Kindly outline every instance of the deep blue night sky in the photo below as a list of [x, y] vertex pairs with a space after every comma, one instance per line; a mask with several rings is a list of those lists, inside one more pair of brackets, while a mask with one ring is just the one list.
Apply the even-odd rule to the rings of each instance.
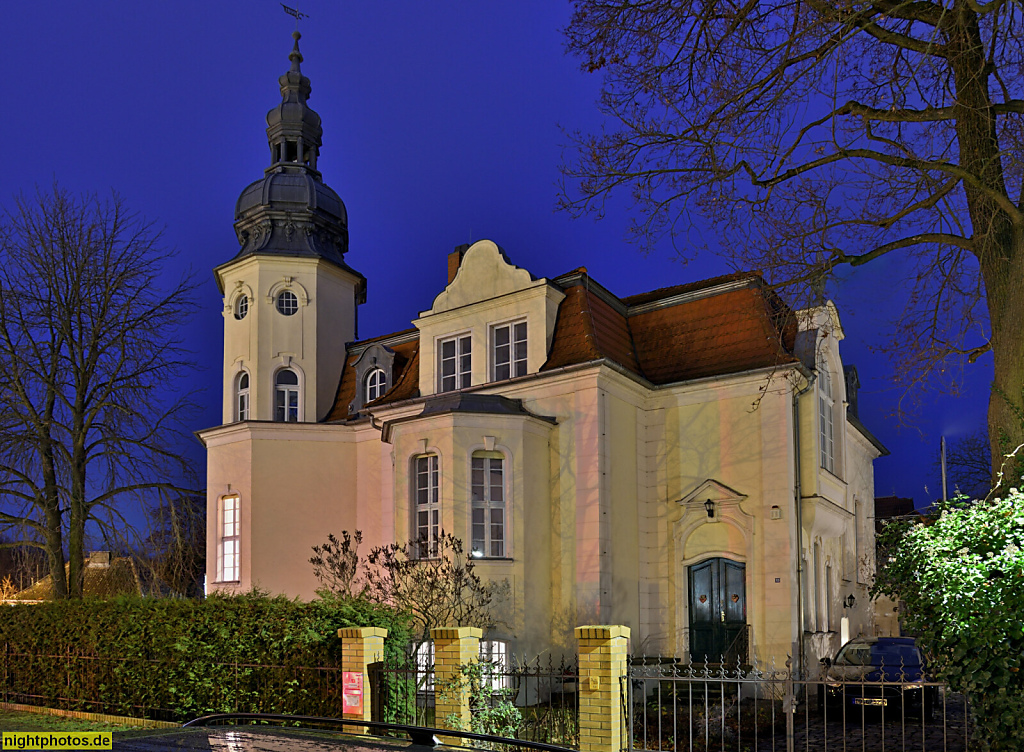
[[[311, 106], [321, 114], [325, 137], [319, 165], [325, 179], [346, 201], [350, 219], [350, 264], [368, 277], [368, 301], [359, 311], [361, 338], [405, 328], [445, 285], [445, 256], [457, 244], [489, 237], [503, 246], [514, 263], [548, 278], [582, 265], [611, 291], [622, 296], [731, 271], [723, 260], [709, 255], [685, 266], [674, 260], [670, 244], [646, 257], [626, 242], [628, 197], [610, 205], [605, 219], [575, 219], [554, 211], [563, 129], [595, 130], [602, 124], [595, 103], [600, 82], [564, 54], [561, 30], [569, 21], [570, 4], [556, 0], [497, 2], [394, 0], [348, 2], [309, 0], [300, 7], [312, 17], [302, 23], [303, 72], [312, 80]], [[204, 407], [195, 429], [220, 422], [221, 305], [211, 270], [238, 250], [232, 224], [235, 198], [269, 163], [264, 116], [279, 100], [277, 79], [287, 68], [294, 22], [276, 2], [62, 2], [5, 4], [0, 59], [9, 90], [0, 120], [4, 164], [0, 200], [58, 182], [76, 192], [120, 192], [132, 208], [165, 228], [164, 240], [200, 278], [201, 313], [189, 324], [188, 337], [203, 369], [198, 386]], [[983, 426], [991, 360], [970, 367], [959, 399], [935, 393], [921, 408], [917, 425], [903, 429], [889, 416], [897, 402], [888, 362], [871, 350], [900, 306], [900, 263], [885, 257], [842, 285], [837, 298], [847, 337], [841, 346], [845, 362], [856, 364], [861, 375], [861, 419], [893, 452], [876, 463], [876, 493], [912, 496], [919, 506], [939, 492], [935, 459], [941, 432], [952, 440]]]

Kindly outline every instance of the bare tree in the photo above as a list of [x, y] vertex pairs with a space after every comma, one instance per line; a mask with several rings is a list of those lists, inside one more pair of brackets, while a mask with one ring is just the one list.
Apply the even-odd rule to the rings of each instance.
[[990, 445], [986, 430], [980, 429], [962, 437], [948, 442], [946, 456], [948, 484], [950, 488], [975, 499], [984, 499], [991, 488], [991, 468]]
[[361, 577], [361, 564], [365, 564], [358, 553], [358, 547], [362, 542], [362, 532], [357, 529], [353, 535], [343, 529], [341, 540], [330, 532], [327, 542], [313, 547], [314, 555], [308, 560], [313, 566], [314, 576], [322, 583], [322, 587], [335, 594], [345, 597], [351, 597], [363, 594], [366, 584]]
[[429, 555], [420, 556], [428, 547], [425, 542], [411, 541], [406, 544], [390, 544], [373, 549], [367, 557], [366, 578], [366, 594], [374, 600], [410, 611], [421, 642], [430, 639], [430, 630], [437, 627], [460, 626], [474, 626], [486, 629], [503, 622], [499, 610], [510, 590], [508, 581], [484, 582], [476, 572], [473, 560], [465, 555], [464, 546], [460, 539], [442, 531], [436, 541], [431, 542]]
[[171, 492], [160, 488], [157, 500], [149, 510], [149, 531], [137, 549], [137, 560], [147, 570], [154, 594], [182, 597], [199, 597], [203, 592], [203, 576], [205, 572], [206, 538], [206, 496], [201, 493]]
[[905, 305], [887, 344], [906, 397], [938, 378], [951, 387], [952, 366], [992, 352], [995, 376], [987, 414], [993, 461], [1024, 441], [1024, 215], [1021, 200], [1024, 129], [1024, 9], [1018, 0], [808, 0], [752, 2], [745, 0], [577, 0], [567, 35], [569, 50], [582, 58], [582, 68], [605, 76], [600, 105], [612, 125], [600, 135], [575, 134], [576, 157], [564, 166], [563, 206], [576, 213], [599, 211], [608, 195], [628, 189], [640, 211], [632, 229], [647, 249], [656, 238], [689, 233], [695, 213], [707, 218], [722, 241], [718, 250], [742, 266], [763, 270], [774, 284], [807, 293], [840, 271], [900, 253], [910, 262]]
[[160, 233], [128, 211], [121, 199], [76, 198], [57, 186], [51, 192], [18, 198], [0, 223], [0, 524], [13, 531], [27, 531], [24, 542], [46, 550], [55, 597], [82, 597], [86, 530], [123, 526], [123, 505], [160, 489], [174, 489], [191, 480], [191, 468], [182, 446], [187, 437], [182, 422], [191, 410], [190, 394], [183, 377], [192, 367], [178, 337], [181, 325], [193, 308], [191, 280], [170, 281], [164, 289], [163, 266], [171, 255], [159, 248]]

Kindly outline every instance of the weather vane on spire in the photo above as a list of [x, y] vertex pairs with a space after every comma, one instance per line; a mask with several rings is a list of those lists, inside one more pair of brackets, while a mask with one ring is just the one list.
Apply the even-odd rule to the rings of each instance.
[[305, 18], [309, 18], [309, 15], [301, 12], [297, 9], [288, 6], [281, 2], [281, 6], [286, 13], [292, 16], [296, 19], [296, 31], [298, 30], [298, 26], [299, 20]]

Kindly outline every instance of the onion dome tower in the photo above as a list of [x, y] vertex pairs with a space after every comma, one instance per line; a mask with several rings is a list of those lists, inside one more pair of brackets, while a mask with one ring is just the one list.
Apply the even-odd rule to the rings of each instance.
[[343, 261], [348, 249], [347, 210], [339, 195], [323, 182], [317, 165], [322, 142], [321, 119], [307, 102], [311, 92], [310, 80], [301, 72], [300, 33], [295, 30], [289, 70], [279, 78], [281, 102], [266, 114], [271, 161], [262, 178], [245, 187], [236, 203], [234, 228], [241, 247], [232, 260], [214, 270], [224, 298], [225, 341], [224, 364], [224, 423], [251, 420], [311, 423], [326, 416], [333, 402], [343, 364], [346, 343], [356, 338], [356, 306], [365, 301], [365, 278]]

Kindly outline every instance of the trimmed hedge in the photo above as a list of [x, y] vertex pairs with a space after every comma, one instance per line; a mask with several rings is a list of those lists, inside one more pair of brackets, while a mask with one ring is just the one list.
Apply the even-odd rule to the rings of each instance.
[[411, 637], [407, 618], [391, 609], [362, 599], [323, 598], [307, 603], [253, 593], [231, 597], [214, 596], [202, 601], [138, 598], [58, 602], [0, 608], [0, 640], [3, 699], [7, 701], [170, 720], [179, 720], [213, 712], [269, 712], [317, 715], [341, 715], [340, 646], [337, 630], [344, 627], [377, 626], [389, 629], [385, 653], [398, 659]]

